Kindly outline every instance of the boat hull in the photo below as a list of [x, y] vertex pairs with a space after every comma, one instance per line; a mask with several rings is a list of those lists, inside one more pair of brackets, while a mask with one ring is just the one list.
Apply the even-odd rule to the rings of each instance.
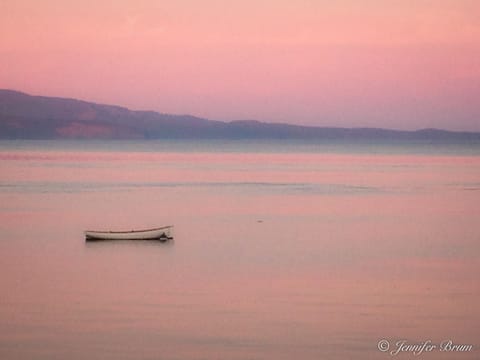
[[143, 230], [121, 231], [85, 231], [85, 240], [88, 241], [117, 240], [154, 240], [165, 241], [173, 239], [171, 232], [172, 226], [168, 226], [159, 228]]

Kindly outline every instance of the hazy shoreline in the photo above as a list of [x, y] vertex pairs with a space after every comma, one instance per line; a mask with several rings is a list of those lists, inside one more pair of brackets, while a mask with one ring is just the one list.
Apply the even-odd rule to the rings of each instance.
[[175, 115], [149, 111], [133, 111], [124, 107], [100, 104], [74, 99], [38, 96], [32, 96], [21, 92], [0, 89], [0, 139], [59, 139], [136, 140], [166, 139], [171, 140], [289, 140], [363, 142], [363, 141], [384, 142], [411, 141], [415, 142], [462, 143], [480, 143], [480, 132], [458, 131], [451, 131], [433, 128], [414, 130], [395, 130], [386, 128], [309, 126], [280, 123], [270, 123], [254, 120], [216, 121], [189, 115]]

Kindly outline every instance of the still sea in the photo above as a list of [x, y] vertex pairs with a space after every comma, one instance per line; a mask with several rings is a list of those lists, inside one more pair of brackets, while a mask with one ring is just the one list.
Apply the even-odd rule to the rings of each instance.
[[[204, 141], [0, 141], [0, 359], [196, 360], [379, 359], [478, 359], [480, 355], [480, 144], [389, 144], [282, 141]], [[166, 243], [151, 241], [85, 242], [84, 230], [126, 230], [156, 227], [174, 224], [174, 240]]]

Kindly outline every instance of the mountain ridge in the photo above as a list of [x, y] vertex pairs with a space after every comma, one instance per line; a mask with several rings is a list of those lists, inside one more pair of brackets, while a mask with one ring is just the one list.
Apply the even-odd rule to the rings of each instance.
[[29, 95], [23, 92], [0, 88], [0, 139], [122, 139], [203, 138], [248, 139], [294, 139], [398, 140], [437, 141], [467, 141], [480, 142], [480, 132], [452, 131], [430, 128], [411, 131], [366, 127], [323, 127], [277, 123], [269, 123], [256, 120], [236, 120], [228, 122], [203, 118], [190, 115], [176, 115], [144, 110], [133, 110], [117, 105], [109, 105], [68, 98]]

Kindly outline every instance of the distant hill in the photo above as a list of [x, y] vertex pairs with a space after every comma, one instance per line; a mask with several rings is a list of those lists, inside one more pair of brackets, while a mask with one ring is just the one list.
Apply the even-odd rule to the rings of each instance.
[[327, 139], [362, 140], [400, 140], [472, 142], [480, 142], [480, 132], [455, 132], [436, 129], [426, 129], [415, 131], [403, 131], [373, 128], [348, 128], [303, 126], [274, 123], [268, 123], [252, 120], [243, 120], [228, 122], [210, 120], [187, 115], [173, 115], [147, 111], [133, 111], [123, 107], [98, 104], [72, 99], [28, 95], [20, 92], [0, 89], [0, 138], [5, 139], [156, 139], [167, 138], [171, 139], [190, 138], [259, 139]]

